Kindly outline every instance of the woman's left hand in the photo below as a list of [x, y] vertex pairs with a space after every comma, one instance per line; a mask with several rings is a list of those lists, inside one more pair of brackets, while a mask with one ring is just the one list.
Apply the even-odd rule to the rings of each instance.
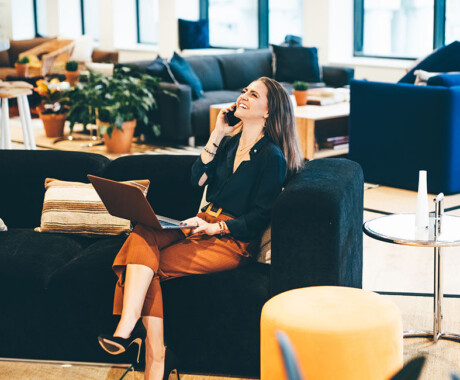
[[189, 225], [193, 227], [197, 225], [197, 227], [193, 228], [192, 233], [204, 232], [205, 234], [210, 235], [215, 235], [219, 233], [220, 232], [219, 225], [216, 223], [209, 223], [202, 219], [198, 217], [194, 217], [188, 219], [181, 222], [181, 224], [185, 226]]

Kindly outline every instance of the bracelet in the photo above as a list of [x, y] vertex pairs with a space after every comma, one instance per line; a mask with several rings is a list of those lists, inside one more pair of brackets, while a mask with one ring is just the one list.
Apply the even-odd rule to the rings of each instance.
[[218, 148], [220, 146], [218, 145], [213, 142], [212, 145], [213, 143], [214, 147]]
[[205, 145], [204, 150], [204, 151], [213, 156], [217, 155], [216, 154], [215, 152], [212, 152], [208, 149], [207, 148]]
[[224, 222], [220, 221], [218, 221], [219, 231], [220, 235], [222, 236], [226, 234], [226, 230]]

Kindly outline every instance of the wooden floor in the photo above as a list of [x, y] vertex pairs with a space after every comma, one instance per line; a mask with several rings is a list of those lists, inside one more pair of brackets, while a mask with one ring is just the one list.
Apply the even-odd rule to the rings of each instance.
[[[118, 380], [125, 374], [126, 369], [94, 364], [90, 365], [80, 365], [73, 363], [64, 363], [60, 362], [50, 363], [0, 361], [0, 380], [26, 379], [31, 380], [60, 380], [64, 379], [81, 380]], [[406, 361], [421, 355], [427, 355], [427, 361], [420, 380], [448, 380], [450, 373], [454, 372], [460, 374], [460, 343], [442, 340], [435, 344], [429, 339], [416, 339], [412, 338], [404, 340], [404, 360]], [[432, 297], [396, 296], [387, 295], [401, 310], [404, 330], [423, 329], [432, 329], [432, 313], [433, 301]], [[444, 326], [446, 331], [455, 332], [460, 332], [460, 298], [445, 298], [444, 303]], [[182, 374], [181, 380], [234, 380], [242, 378], [212, 376], [192, 374]], [[123, 379], [130, 380], [143, 380], [143, 372], [129, 372]]]

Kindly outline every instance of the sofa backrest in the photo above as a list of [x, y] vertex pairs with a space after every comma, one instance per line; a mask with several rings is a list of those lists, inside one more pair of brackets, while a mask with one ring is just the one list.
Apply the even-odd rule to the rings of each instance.
[[0, 150], [0, 176], [1, 180], [0, 191], [0, 217], [9, 228], [30, 228], [39, 227], [45, 190], [44, 186], [45, 178], [49, 177], [69, 181], [88, 182], [87, 174], [101, 175], [104, 168], [110, 160], [103, 155], [79, 152], [49, 151], [7, 150]]
[[137, 155], [121, 157], [111, 162], [106, 168], [103, 174], [104, 177], [119, 181], [134, 179], [148, 179], [151, 181], [147, 197], [152, 207], [157, 214], [182, 220], [190, 217], [196, 215], [202, 195], [203, 189], [195, 188], [191, 185], [191, 168], [197, 157], [193, 155]]
[[220, 55], [216, 56], [221, 68], [225, 88], [231, 90], [238, 90], [244, 88], [252, 82], [260, 77], [265, 76], [273, 78], [273, 74], [272, 53], [270, 49], [261, 49], [259, 50], [249, 51], [242, 53]]
[[201, 81], [204, 91], [216, 91], [224, 89], [224, 83], [220, 66], [216, 56], [211, 55], [207, 56], [191, 56], [185, 58]]

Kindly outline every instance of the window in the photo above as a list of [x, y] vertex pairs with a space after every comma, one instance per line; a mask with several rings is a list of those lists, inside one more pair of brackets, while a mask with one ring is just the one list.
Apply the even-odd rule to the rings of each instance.
[[65, 3], [61, 1], [58, 8], [59, 32], [60, 37], [71, 38], [76, 38], [82, 35], [82, 21], [81, 4], [80, 0], [66, 0]]
[[270, 44], [279, 44], [283, 42], [286, 35], [293, 35], [301, 37], [302, 35], [302, 0], [269, 0], [269, 40]]
[[176, 0], [176, 17], [181, 19], [192, 20], [199, 20], [200, 16], [200, 7], [199, 0]]
[[137, 43], [136, 0], [113, 0], [114, 43], [116, 47], [126, 47], [131, 46]]
[[258, 0], [209, 0], [208, 14], [209, 20], [210, 45], [215, 47], [244, 48], [256, 48], [259, 46], [258, 15]]
[[138, 33], [138, 37], [137, 39], [139, 43], [156, 44], [158, 43], [158, 16], [159, 12], [158, 7], [158, 0], [137, 0]]
[[12, 20], [12, 39], [19, 40], [26, 39], [30, 39], [35, 37], [35, 26], [34, 7], [33, 0], [16, 0], [11, 2]]
[[81, 0], [82, 11], [83, 15], [83, 34], [92, 36], [93, 39], [97, 41], [99, 40], [99, 8], [98, 1], [90, 0]]
[[376, 57], [413, 59], [427, 55], [434, 49], [460, 38], [460, 2], [456, 0], [394, 0], [390, 1], [370, 0], [354, 0], [355, 4], [354, 35], [354, 55]]
[[445, 43], [448, 44], [456, 40], [460, 40], [460, 1], [456, 0], [447, 0], [446, 5], [446, 14], [445, 37]]

